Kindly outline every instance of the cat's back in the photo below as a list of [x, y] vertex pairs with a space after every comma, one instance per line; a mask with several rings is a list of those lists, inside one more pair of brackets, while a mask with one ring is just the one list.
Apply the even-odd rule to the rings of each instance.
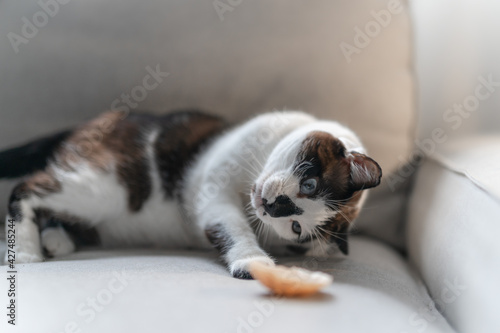
[[221, 132], [227, 126], [222, 118], [195, 110], [187, 110], [168, 113], [163, 115], [157, 115], [146, 113], [126, 113], [118, 111], [106, 112], [76, 129], [70, 136], [57, 155], [57, 164], [70, 170], [78, 169], [82, 164], [86, 164], [90, 167], [108, 172], [115, 171], [123, 184], [127, 187], [131, 196], [129, 204], [131, 210], [135, 211], [140, 210], [143, 201], [151, 190], [151, 185], [148, 176], [153, 168], [159, 173], [162, 187], [168, 197], [173, 196], [187, 166], [207, 143]]

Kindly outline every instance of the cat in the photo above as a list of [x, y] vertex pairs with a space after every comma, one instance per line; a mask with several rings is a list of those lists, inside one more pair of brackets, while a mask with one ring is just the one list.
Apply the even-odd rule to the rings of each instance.
[[243, 279], [252, 279], [247, 267], [254, 261], [275, 265], [272, 255], [287, 253], [320, 254], [335, 246], [344, 254], [348, 254], [348, 232], [366, 197], [366, 190], [380, 184], [382, 171], [378, 163], [368, 156], [358, 137], [350, 129], [333, 121], [319, 120], [308, 114], [298, 111], [271, 112], [259, 115], [235, 127], [231, 127], [222, 118], [197, 111], [181, 111], [160, 115], [109, 111], [74, 129], [64, 131], [0, 153], [0, 178], [25, 177], [13, 190], [8, 205], [7, 224], [15, 227], [16, 242], [15, 255], [7, 253], [5, 262], [26, 263], [43, 261], [45, 257], [57, 257], [67, 255], [83, 245], [99, 244], [104, 248], [129, 247], [144, 247], [218, 249], [232, 276]]

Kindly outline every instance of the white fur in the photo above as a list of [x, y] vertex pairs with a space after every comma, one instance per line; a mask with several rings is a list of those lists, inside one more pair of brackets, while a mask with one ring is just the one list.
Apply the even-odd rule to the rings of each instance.
[[[41, 250], [39, 231], [38, 227], [33, 220], [34, 216], [33, 212], [29, 208], [28, 204], [23, 202], [21, 205], [21, 211], [26, 214], [23, 223], [16, 223], [14, 228], [16, 237], [15, 248], [14, 247], [15, 259], [14, 257], [16, 263], [26, 263], [39, 262], [43, 260], [43, 256]], [[9, 255], [9, 251], [7, 251], [5, 255], [5, 262], [7, 262]], [[7, 215], [6, 222], [6, 228], [11, 217]]]
[[49, 255], [54, 257], [63, 256], [71, 253], [75, 251], [75, 245], [66, 232], [61, 226], [57, 227], [52, 227], [44, 229], [41, 234], [41, 239], [43, 248], [47, 251]]

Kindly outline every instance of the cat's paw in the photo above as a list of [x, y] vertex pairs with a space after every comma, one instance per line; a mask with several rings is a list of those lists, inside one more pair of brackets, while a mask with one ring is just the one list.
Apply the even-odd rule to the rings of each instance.
[[256, 257], [251, 257], [234, 261], [230, 266], [230, 271], [233, 277], [240, 279], [245, 279], [249, 280], [253, 279], [249, 271], [249, 267], [251, 263], [256, 261], [271, 266], [275, 266], [274, 261], [270, 258], [266, 256], [254, 256]]
[[32, 244], [28, 244], [30, 245], [21, 247], [17, 246], [15, 247], [14, 251], [6, 251], [5, 256], [3, 260], [3, 265], [8, 265], [14, 263], [14, 264], [35, 263], [44, 261], [44, 257], [40, 250], [38, 246]]
[[41, 236], [42, 245], [48, 257], [54, 257], [66, 255], [71, 253], [75, 251], [75, 246], [73, 242], [63, 228], [48, 228], [42, 231]]
[[14, 263], [17, 264], [33, 263], [42, 262], [44, 258], [42, 254], [26, 251], [17, 251], [15, 254], [15, 259]]

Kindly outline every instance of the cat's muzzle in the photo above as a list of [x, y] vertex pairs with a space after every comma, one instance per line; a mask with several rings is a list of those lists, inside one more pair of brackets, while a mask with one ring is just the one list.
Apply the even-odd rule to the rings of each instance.
[[273, 203], [269, 203], [267, 199], [262, 198], [263, 205], [265, 212], [274, 218], [281, 217], [286, 217], [294, 215], [301, 215], [303, 212], [303, 210], [295, 205], [295, 204], [288, 196], [284, 195], [279, 195]]

